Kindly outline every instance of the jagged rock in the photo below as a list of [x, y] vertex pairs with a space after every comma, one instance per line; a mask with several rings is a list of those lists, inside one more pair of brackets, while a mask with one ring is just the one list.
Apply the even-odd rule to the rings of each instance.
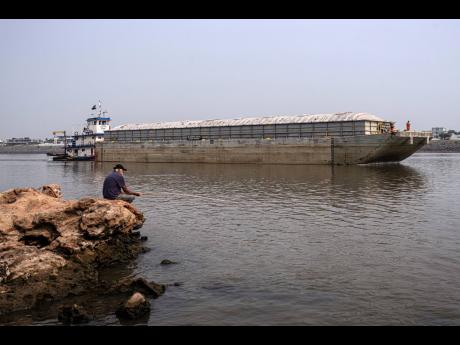
[[173, 283], [169, 283], [165, 285], [167, 286], [173, 286], [178, 287], [183, 285], [183, 282], [175, 282]]
[[163, 265], [177, 264], [179, 262], [175, 262], [167, 259], [163, 259], [165, 260], [162, 260], [160, 264]]
[[141, 237], [140, 232], [136, 231], [134, 232], [132, 232], [131, 235], [133, 238], [139, 238]]
[[118, 262], [135, 258], [142, 250], [139, 239], [134, 239], [129, 235], [144, 223], [144, 216], [130, 204], [122, 201], [91, 198], [83, 198], [79, 200], [62, 200], [59, 185], [47, 185], [39, 189], [29, 188], [19, 188], [0, 193], [0, 315], [17, 310], [31, 309], [44, 295], [49, 295], [56, 299], [62, 298], [70, 294], [79, 294], [98, 283], [98, 268]]
[[62, 194], [60, 185], [56, 184], [50, 184], [48, 185], [42, 186], [40, 191], [44, 194], [51, 196], [51, 197], [60, 198], [62, 197]]
[[124, 278], [117, 284], [113, 287], [110, 293], [127, 293], [140, 292], [146, 295], [151, 296], [154, 298], [157, 298], [164, 293], [166, 289], [166, 285], [157, 283], [153, 281], [149, 282], [145, 278], [130, 279]]
[[89, 315], [83, 307], [76, 304], [71, 305], [64, 305], [59, 308], [58, 316], [58, 320], [66, 324], [76, 324], [89, 323], [90, 319]]
[[141, 317], [146, 314], [150, 312], [150, 303], [140, 292], [135, 292], [128, 300], [117, 309], [116, 314], [119, 318], [135, 319]]
[[163, 294], [165, 292], [166, 286], [163, 284], [159, 284], [152, 281], [151, 282], [147, 282], [144, 278], [139, 278], [135, 280], [130, 284], [131, 288], [136, 289], [134, 290], [140, 291], [146, 294], [146, 295], [150, 295], [156, 298]]

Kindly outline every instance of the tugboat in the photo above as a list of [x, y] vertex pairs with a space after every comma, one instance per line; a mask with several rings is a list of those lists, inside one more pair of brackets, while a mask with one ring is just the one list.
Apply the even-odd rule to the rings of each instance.
[[[107, 111], [102, 112], [101, 102], [99, 100], [99, 111], [96, 115], [92, 114], [87, 120], [87, 125], [83, 129], [81, 133], [78, 132], [74, 132], [73, 139], [68, 146], [65, 138], [65, 153], [57, 156], [53, 157], [54, 161], [95, 161], [95, 146], [96, 142], [104, 141], [104, 131], [109, 130], [110, 126], [111, 118], [106, 115]], [[94, 105], [91, 110], [96, 110], [96, 105]]]

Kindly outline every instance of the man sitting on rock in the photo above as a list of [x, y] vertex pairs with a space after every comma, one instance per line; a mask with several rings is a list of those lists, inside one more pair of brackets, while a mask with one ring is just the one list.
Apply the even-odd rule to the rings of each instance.
[[[117, 164], [113, 169], [115, 170], [105, 178], [103, 186], [103, 198], [111, 200], [123, 200], [131, 203], [135, 198], [130, 195], [140, 196], [140, 193], [130, 191], [127, 187], [123, 176], [125, 171], [128, 171], [121, 164]], [[122, 194], [121, 190], [123, 190], [125, 194]]]

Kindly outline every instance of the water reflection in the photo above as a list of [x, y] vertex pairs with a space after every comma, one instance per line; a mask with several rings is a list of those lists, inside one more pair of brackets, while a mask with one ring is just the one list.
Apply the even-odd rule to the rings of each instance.
[[[377, 193], [390, 190], [396, 195], [401, 192], [423, 190], [425, 183], [424, 177], [414, 168], [400, 164], [349, 166], [338, 166], [318, 165], [314, 166], [280, 165], [244, 165], [212, 164], [159, 164], [129, 163], [126, 178], [136, 184], [141, 184], [144, 178], [166, 179], [176, 176], [179, 180], [180, 176], [202, 188], [206, 185], [223, 184], [230, 187], [236, 184], [249, 186], [254, 183], [263, 183], [267, 188], [276, 187], [282, 184], [294, 191], [301, 191], [304, 186], [317, 186], [330, 185], [339, 187], [344, 190], [373, 192]], [[94, 174], [100, 178], [111, 171], [113, 163], [95, 163]]]

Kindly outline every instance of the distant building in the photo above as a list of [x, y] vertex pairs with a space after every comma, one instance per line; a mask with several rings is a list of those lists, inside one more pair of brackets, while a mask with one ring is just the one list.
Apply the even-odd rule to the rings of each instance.
[[447, 132], [447, 128], [441, 127], [433, 127], [432, 130], [432, 134], [433, 138], [440, 138], [441, 135]]
[[6, 139], [6, 145], [36, 145], [42, 142], [42, 140], [38, 139], [32, 139], [28, 137], [23, 137], [25, 138], [14, 138]]
[[57, 143], [57, 138], [45, 138], [43, 142], [44, 143]]

